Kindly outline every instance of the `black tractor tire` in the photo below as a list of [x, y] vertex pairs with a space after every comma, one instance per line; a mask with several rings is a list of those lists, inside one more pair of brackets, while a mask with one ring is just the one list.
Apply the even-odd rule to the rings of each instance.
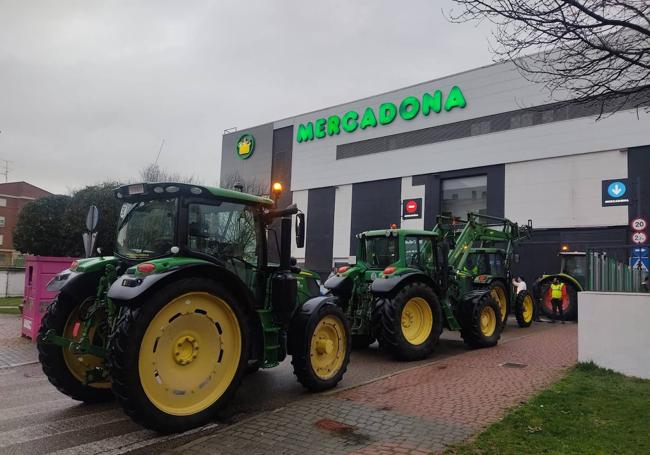
[[[289, 338], [297, 341], [292, 354], [292, 361], [293, 371], [299, 383], [312, 392], [317, 392], [333, 388], [340, 382], [348, 367], [351, 350], [351, 339], [349, 323], [340, 307], [332, 304], [324, 304], [311, 313], [304, 311], [299, 311], [292, 319]], [[318, 336], [317, 330], [323, 327], [320, 322], [325, 322], [325, 317], [337, 325], [332, 329], [337, 333], [337, 342], [332, 351], [336, 355], [332, 358], [330, 352], [323, 355], [329, 355], [333, 363], [333, 371], [328, 375], [322, 375], [317, 372], [318, 367], [314, 362], [315, 357], [313, 352]]]
[[535, 299], [531, 293], [527, 291], [521, 291], [516, 296], [514, 307], [515, 311], [515, 316], [519, 327], [524, 328], [530, 327], [535, 317], [536, 312], [535, 307]]
[[49, 330], [53, 330], [56, 334], [62, 336], [72, 314], [82, 303], [87, 302], [87, 299], [78, 300], [69, 295], [60, 294], [48, 307], [42, 319], [39, 331], [37, 346], [39, 359], [44, 373], [51, 384], [55, 386], [59, 391], [75, 400], [87, 403], [96, 403], [110, 401], [114, 398], [108, 383], [103, 388], [96, 385], [85, 385], [79, 377], [74, 375], [66, 362], [64, 355], [64, 348], [40, 341]]
[[[212, 421], [234, 395], [240, 384], [248, 363], [250, 325], [246, 311], [225, 285], [204, 277], [191, 277], [174, 281], [160, 288], [139, 305], [123, 306], [115, 329], [109, 341], [109, 353], [108, 357], [114, 392], [125, 413], [140, 425], [163, 434], [182, 432], [205, 424]], [[207, 294], [226, 303], [236, 319], [240, 333], [239, 358], [233, 356], [234, 374], [221, 395], [205, 408], [196, 412], [182, 415], [164, 411], [154, 404], [145, 391], [140, 373], [140, 357], [147, 330], [154, 319], [180, 297], [191, 293]], [[225, 331], [217, 322], [213, 321], [220, 338]], [[210, 351], [209, 346], [204, 348], [204, 352], [215, 352], [214, 357], [217, 358], [216, 350]], [[168, 327], [172, 327], [172, 322], [180, 313], [170, 318]], [[158, 343], [157, 339], [153, 349], [154, 354]], [[228, 321], [224, 320], [220, 324], [226, 325]], [[188, 312], [182, 316], [193, 314]], [[206, 310], [202, 314], [207, 315]]]
[[[507, 325], [507, 319], [509, 314], [510, 306], [510, 302], [509, 300], [510, 294], [507, 289], [503, 282], [499, 281], [493, 281], [489, 286], [490, 289], [502, 296], [505, 300], [503, 306], [500, 304], [501, 316], [501, 322], [503, 326]], [[497, 303], [502, 303], [498, 299], [497, 299]], [[502, 310], [505, 308], [505, 311]]]
[[[466, 344], [471, 348], [482, 348], [495, 346], [499, 341], [503, 327], [499, 322], [500, 314], [500, 309], [498, 303], [488, 291], [465, 302], [462, 310], [461, 325], [461, 336]], [[490, 333], [486, 333], [482, 328], [482, 319], [485, 310], [489, 314], [490, 309], [496, 319], [494, 328]]]
[[373, 335], [369, 334], [353, 334], [351, 337], [352, 348], [355, 350], [360, 350], [368, 348], [370, 345], [376, 341], [376, 339]]
[[[443, 325], [443, 319], [441, 306], [435, 293], [426, 283], [414, 282], [406, 285], [390, 299], [386, 298], [377, 300], [375, 308], [378, 326], [376, 332], [381, 348], [386, 350], [399, 360], [410, 361], [424, 359], [432, 353], [439, 340]], [[405, 306], [413, 299], [423, 299], [430, 309], [432, 318], [430, 328], [423, 327], [423, 330], [430, 330], [423, 341], [416, 344], [408, 340], [404, 332], [403, 319]]]
[[[561, 278], [559, 279], [566, 287], [566, 301], [564, 311], [564, 319], [568, 321], [577, 320], [578, 314], [578, 300], [577, 295], [578, 291], [574, 283], [568, 281]], [[550, 285], [552, 284], [552, 280], [548, 280], [541, 284], [540, 290], [539, 307], [542, 315], [550, 319], [560, 320], [559, 311], [557, 316], [553, 315], [552, 305], [550, 299]]]

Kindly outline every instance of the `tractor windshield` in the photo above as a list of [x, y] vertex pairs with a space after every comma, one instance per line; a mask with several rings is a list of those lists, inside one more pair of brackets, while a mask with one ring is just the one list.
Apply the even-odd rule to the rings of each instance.
[[392, 237], [379, 236], [375, 237], [365, 237], [365, 250], [366, 260], [369, 265], [374, 268], [384, 268], [398, 261], [399, 255], [397, 237], [391, 236]]
[[157, 199], [146, 201], [124, 203], [121, 210], [116, 243], [116, 251], [120, 256], [133, 259], [143, 259], [157, 257], [167, 254], [174, 245], [174, 237], [177, 207], [177, 198]]
[[586, 255], [567, 255], [562, 257], [562, 272], [566, 274], [570, 275], [577, 279], [581, 283], [585, 283], [587, 273], [586, 270]]

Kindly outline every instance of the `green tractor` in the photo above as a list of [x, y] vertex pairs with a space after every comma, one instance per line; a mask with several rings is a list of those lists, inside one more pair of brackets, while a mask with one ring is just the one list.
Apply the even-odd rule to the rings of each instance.
[[[358, 235], [357, 261], [355, 265], [341, 267], [324, 285], [338, 300], [350, 321], [353, 342], [356, 347], [366, 346], [377, 339], [380, 345], [400, 360], [417, 360], [430, 355], [439, 339], [442, 329], [459, 330], [466, 344], [474, 348], [494, 346], [498, 343], [503, 325], [499, 305], [489, 288], [476, 289], [472, 275], [461, 269], [469, 250], [458, 244], [450, 253], [449, 248], [450, 233], [439, 224], [433, 231], [397, 229], [368, 231]], [[474, 217], [463, 229], [468, 231], [485, 229]]]
[[[304, 242], [304, 216], [295, 205], [275, 210], [273, 200], [226, 189], [174, 183], [143, 183], [116, 188], [115, 196], [123, 202], [117, 233], [115, 256], [76, 260], [69, 269], [56, 276], [49, 286], [59, 294], [44, 316], [38, 340], [39, 359], [48, 380], [67, 396], [85, 402], [99, 402], [116, 397], [128, 415], [143, 426], [163, 433], [180, 432], [209, 422], [234, 394], [245, 371], [276, 366], [289, 354], [299, 383], [314, 392], [337, 386], [348, 366], [351, 342], [348, 322], [332, 296], [321, 296], [316, 274], [297, 268], [290, 258], [292, 215], [296, 215], [296, 242], [300, 247]], [[267, 242], [270, 223], [280, 218], [279, 264], [269, 264]]]
[[460, 266], [465, 273], [469, 273], [472, 277], [475, 288], [486, 288], [490, 289], [501, 310], [502, 322], [505, 326], [509, 314], [514, 314], [519, 326], [523, 328], [529, 327], [532, 323], [535, 315], [534, 295], [527, 291], [523, 291], [517, 294], [512, 282], [511, 268], [514, 257], [514, 248], [519, 241], [525, 238], [530, 238], [532, 227], [531, 223], [521, 227], [507, 219], [485, 215], [470, 214], [470, 218], [484, 218], [492, 223], [478, 229], [456, 230], [456, 242], [460, 244], [460, 251], [468, 250], [466, 257], [459, 255], [455, 266]]
[[533, 287], [535, 294], [538, 298], [540, 310], [543, 315], [549, 318], [554, 319], [551, 297], [551, 292], [550, 285], [556, 277], [564, 285], [562, 299], [563, 313], [566, 320], [576, 320], [578, 313], [578, 302], [577, 293], [583, 291], [585, 288], [587, 277], [587, 256], [586, 252], [572, 251], [560, 251], [559, 256], [561, 261], [560, 272], [556, 274], [546, 274], [540, 277], [535, 283]]

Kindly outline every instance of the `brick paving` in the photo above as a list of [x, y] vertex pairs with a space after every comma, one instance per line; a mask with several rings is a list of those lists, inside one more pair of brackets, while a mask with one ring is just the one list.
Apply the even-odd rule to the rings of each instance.
[[221, 431], [178, 448], [173, 452], [196, 455], [219, 454], [272, 454], [276, 455], [303, 454], [430, 454], [444, 450], [447, 445], [460, 442], [502, 417], [507, 409], [525, 400], [561, 377], [565, 369], [577, 362], [577, 325], [558, 326], [501, 344], [495, 348], [472, 351], [396, 374], [367, 384], [334, 393], [315, 395], [271, 412], [264, 413], [225, 428]]
[[21, 323], [21, 319], [19, 315], [10, 315], [0, 314], [0, 369], [30, 363], [36, 362], [38, 358], [35, 344], [20, 335]]

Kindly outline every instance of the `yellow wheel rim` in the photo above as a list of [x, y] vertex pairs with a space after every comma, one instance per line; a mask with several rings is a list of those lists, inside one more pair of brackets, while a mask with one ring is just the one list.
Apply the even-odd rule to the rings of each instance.
[[496, 315], [494, 309], [486, 305], [481, 311], [480, 316], [480, 328], [481, 332], [484, 336], [488, 337], [493, 335], [496, 329], [497, 324], [497, 320]]
[[527, 323], [531, 321], [532, 321], [533, 315], [533, 300], [531, 296], [527, 294], [524, 298], [522, 306], [522, 314], [523, 320]]
[[420, 297], [414, 297], [409, 300], [403, 308], [401, 318], [401, 325], [403, 336], [410, 344], [417, 345], [424, 343], [430, 335], [433, 327], [433, 315], [430, 307], [426, 300]]
[[312, 369], [317, 377], [321, 379], [326, 380], [336, 375], [340, 370], [344, 362], [346, 351], [346, 337], [344, 325], [340, 319], [329, 314], [319, 321], [313, 333], [310, 344], [310, 357]]
[[217, 401], [225, 392], [234, 379], [242, 354], [242, 337], [239, 322], [235, 313], [227, 302], [209, 293], [193, 292], [175, 298], [159, 311], [151, 321], [141, 341], [139, 357], [139, 375], [144, 392], [153, 405], [167, 414], [179, 416], [191, 415], [203, 411]]
[[507, 316], [507, 298], [502, 287], [497, 286], [491, 289], [491, 293], [492, 297], [497, 301], [501, 315], [501, 320], [504, 321]]
[[[62, 348], [64, 361], [69, 371], [78, 381], [82, 383], [86, 381], [86, 372], [97, 367], [103, 366], [105, 359], [89, 354], [75, 354], [70, 349]], [[63, 332], [63, 337], [73, 340], [79, 341], [85, 329], [86, 323], [81, 318], [79, 313], [80, 305], [73, 310], [66, 322]], [[104, 389], [112, 387], [110, 380], [99, 382], [94, 382], [87, 385], [90, 387]], [[89, 328], [88, 335], [92, 344], [96, 333], [97, 327], [96, 324]]]

